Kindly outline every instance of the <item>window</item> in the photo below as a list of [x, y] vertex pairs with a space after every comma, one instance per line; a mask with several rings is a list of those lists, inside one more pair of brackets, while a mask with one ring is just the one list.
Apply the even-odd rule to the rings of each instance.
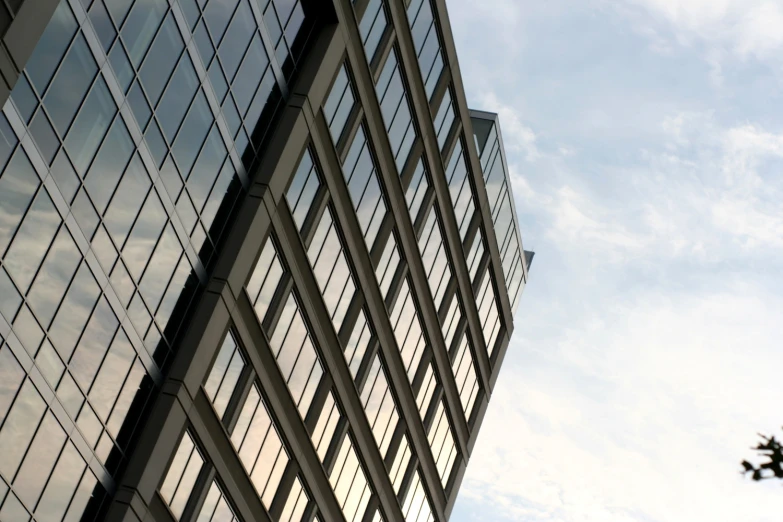
[[280, 318], [275, 328], [271, 333], [270, 345], [284, 379], [299, 410], [300, 415], [305, 418], [323, 373], [323, 369], [297, 299], [292, 291], [284, 302]]
[[476, 295], [479, 313], [479, 317], [482, 323], [482, 328], [488, 352], [491, 358], [494, 351], [496, 341], [500, 328], [500, 321], [498, 309], [492, 277], [488, 269], [486, 269], [482, 278], [479, 290]]
[[205, 462], [194, 442], [189, 432], [185, 432], [167, 472], [163, 484], [159, 490], [162, 498], [166, 502], [175, 518], [179, 519], [182, 515], [190, 497], [199, 474]]
[[327, 209], [322, 215], [307, 253], [326, 306], [336, 332], [339, 332], [347, 310], [356, 290], [351, 268], [343, 248], [343, 244], [330, 208]]
[[442, 54], [438, 37], [438, 29], [434, 20], [432, 8], [429, 0], [412, 0], [407, 10], [408, 18], [423, 80], [428, 98], [432, 97], [436, 85], [444, 66]]
[[410, 106], [406, 89], [395, 50], [393, 50], [388, 56], [382, 68], [382, 72], [376, 85], [376, 92], [380, 102], [382, 115], [386, 125], [386, 129], [395, 159], [398, 172], [402, 173], [404, 167], [416, 136], [416, 130], [412, 119]]
[[457, 453], [455, 444], [452, 432], [446, 412], [446, 408], [443, 400], [441, 400], [436, 411], [434, 419], [428, 431], [428, 439], [443, 486], [446, 487]]
[[376, 354], [369, 369], [368, 376], [360, 392], [361, 400], [366, 414], [382, 456], [386, 457], [393, 433], [399, 418], [392, 390], [389, 385], [385, 365], [379, 354]]
[[219, 416], [223, 417], [229, 402], [234, 394], [240, 376], [246, 365], [244, 358], [231, 332], [229, 332], [224, 340], [215, 362], [205, 384], [205, 391]]
[[254, 307], [258, 319], [263, 324], [267, 313], [278, 287], [282, 284], [283, 278], [286, 273], [273, 240], [269, 238], [266, 242], [255, 268], [247, 285], [246, 290]]
[[264, 400], [257, 386], [253, 385], [246, 399], [239, 409], [240, 413], [231, 435], [231, 440], [247, 473], [250, 477], [264, 505], [268, 510], [278, 490], [283, 473], [290, 459], [276, 428], [269, 414]]
[[359, 26], [367, 60], [371, 63], [376, 53], [382, 37], [388, 24], [386, 13], [383, 0], [370, 0], [367, 6]]
[[462, 141], [460, 141], [453, 151], [446, 170], [446, 177], [449, 185], [449, 189], [457, 223], [462, 241], [466, 241], [470, 223], [472, 219], [475, 209], [475, 205], [472, 188], [468, 174], [467, 160], [463, 151]]
[[434, 120], [434, 126], [438, 141], [439, 146], [442, 152], [444, 147], [453, 123], [455, 119], [455, 109], [452, 100], [451, 91], [447, 90], [442, 101]]
[[410, 283], [407, 278], [403, 281], [401, 290], [390, 313], [390, 319], [409, 380], [412, 383], [416, 371], [427, 344], [418, 312], [410, 286]]
[[420, 158], [416, 167], [411, 181], [406, 192], [406, 200], [411, 220], [415, 227], [417, 219], [421, 210], [423, 201], [429, 189], [429, 178], [424, 165], [423, 158]]
[[392, 283], [399, 267], [401, 263], [401, 256], [394, 232], [389, 235], [385, 248], [382, 253], [380, 261], [375, 270], [376, 277], [383, 296], [388, 300], [392, 287]]
[[228, 501], [217, 482], [213, 481], [208, 492], [205, 500], [197, 517], [198, 522], [239, 522], [239, 521]]
[[355, 380], [358, 378], [358, 373], [362, 363], [368, 351], [373, 335], [365, 310], [362, 310], [360, 313], [344, 352], [345, 358], [352, 375]]
[[345, 63], [340, 69], [324, 104], [324, 114], [334, 142], [337, 145], [344, 131], [347, 122], [355, 103], [355, 99], [349, 73]]
[[[186, 24], [178, 24], [169, 1], [85, 2], [86, 16], [77, 16], [65, 0], [58, 6], [4, 110], [16, 112], [35, 147], [22, 147], [6, 116], [0, 116], [0, 308], [1, 313], [54, 393], [58, 409], [44, 409], [39, 420], [51, 436], [28, 433], [17, 463], [30, 480], [0, 501], [0, 519], [8, 518], [15, 502], [37, 520], [89, 517], [102, 503], [102, 488], [114, 489], [113, 476], [121, 467], [141, 407], [153, 389], [157, 369], [168, 361], [193, 296], [214, 259], [214, 252], [241, 191], [243, 173], [234, 151], [248, 170], [282, 94], [262, 42], [277, 27], [282, 33], [272, 41], [287, 65], [301, 28], [307, 26], [300, 1], [263, 1], [264, 21], [259, 28], [252, 11], [255, 0], [180, 2]], [[237, 361], [231, 358], [222, 381], [210, 394], [221, 413]], [[73, 447], [88, 448], [106, 471], [95, 476], [72, 452]], [[76, 426], [61, 424], [64, 440], [48, 419], [63, 409]], [[265, 307], [271, 284], [261, 280], [255, 301], [258, 310]], [[27, 474], [37, 456], [49, 459], [34, 466], [49, 473], [43, 483]], [[20, 389], [33, 401], [39, 389], [22, 379]], [[13, 421], [21, 403], [10, 401], [4, 414]], [[217, 125], [221, 118], [230, 130], [226, 140]], [[199, 56], [184, 50], [192, 38]], [[207, 102], [207, 92], [218, 98], [218, 107]], [[178, 506], [180, 494], [173, 491], [169, 500]], [[208, 74], [201, 79], [196, 72], [202, 65]], [[35, 454], [26, 451], [34, 443]]]
[[364, 128], [360, 127], [351, 145], [343, 167], [343, 174], [365, 241], [368, 250], [372, 249], [379, 229], [387, 212], [387, 207], [384, 195], [384, 190], [378, 175], [370, 145], [365, 136]]
[[364, 471], [356, 453], [350, 436], [346, 436], [339, 451], [335, 464], [330, 474], [329, 479], [347, 522], [356, 522], [361, 521], [372, 493]]
[[470, 419], [474, 403], [478, 393], [479, 387], [477, 380], [477, 376], [473, 358], [472, 349], [468, 340], [466, 332], [463, 334], [452, 361], [452, 367], [466, 419]]
[[286, 193], [286, 198], [296, 223], [300, 231], [304, 228], [306, 218], [309, 214], [321, 183], [310, 152], [307, 150], [301, 160], [296, 172]]
[[391, 467], [389, 471], [389, 475], [396, 493], [399, 494], [401, 489], [404, 477], [412, 456], [409, 442], [407, 436], [404, 436], [398, 449]]
[[433, 522], [434, 518], [432, 512], [432, 508], [423, 485], [420, 471], [416, 469], [412, 480], [407, 490], [402, 499], [402, 508], [406, 522]]
[[437, 311], [440, 308], [453, 272], [443, 237], [441, 220], [433, 204], [430, 210], [418, 243], [425, 272]]

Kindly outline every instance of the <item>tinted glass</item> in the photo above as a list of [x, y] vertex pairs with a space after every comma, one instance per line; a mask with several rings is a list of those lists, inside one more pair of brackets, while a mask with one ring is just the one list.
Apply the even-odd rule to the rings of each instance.
[[[146, 369], [164, 364], [173, 347], [189, 303], [200, 281], [185, 250], [201, 251], [204, 263], [220, 240], [246, 174], [235, 169], [227, 153], [236, 147], [244, 153], [255, 133], [271, 95], [275, 105], [286, 90], [278, 87], [262, 42], [266, 24], [259, 26], [249, 0], [181, 2], [179, 7], [164, 0], [84, 0], [84, 13], [75, 16], [66, 0], [60, 3], [31, 58], [5, 111], [16, 111], [36, 146], [24, 152], [5, 117], [0, 117], [0, 254], [0, 311], [46, 381], [55, 393], [52, 404], [65, 411], [77, 426], [58, 426], [47, 406], [39, 409], [42, 391], [32, 384], [6, 348], [0, 348], [6, 385], [0, 397], [2, 448], [15, 447], [4, 459], [0, 472], [9, 481], [18, 475], [20, 483], [0, 508], [1, 518], [28, 511], [36, 520], [87, 519], [97, 512], [106, 490], [115, 491], [114, 480], [153, 382]], [[299, 2], [278, 2], [280, 36], [273, 45], [287, 63], [304, 20]], [[231, 96], [224, 113], [237, 140], [224, 142], [214, 120], [225, 118], [206, 101], [209, 90]], [[196, 30], [198, 49], [207, 63], [216, 56], [216, 75], [200, 79], [184, 45], [193, 38]], [[294, 371], [290, 382], [302, 387], [302, 409], [314, 392], [311, 383], [321, 382], [314, 357], [309, 360], [307, 380]], [[230, 363], [213, 399], [220, 406], [231, 388], [238, 362]], [[294, 517], [308, 501], [302, 490], [283, 503], [283, 511]], [[174, 512], [184, 509], [187, 488], [175, 489], [167, 501]], [[93, 466], [104, 466], [105, 472], [93, 474], [75, 448], [92, 455]], [[261, 284], [257, 302], [270, 300], [270, 284]], [[22, 460], [31, 446], [37, 460]], [[185, 13], [185, 24], [177, 23], [180, 9]], [[247, 167], [258, 149], [251, 146]]]

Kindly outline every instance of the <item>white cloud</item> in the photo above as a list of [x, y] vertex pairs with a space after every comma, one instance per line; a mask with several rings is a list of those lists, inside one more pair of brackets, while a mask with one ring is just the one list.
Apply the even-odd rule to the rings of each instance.
[[[748, 123], [724, 129], [716, 123], [713, 112], [686, 112], [661, 117], [662, 149], [638, 151], [636, 162], [600, 173], [621, 197], [608, 199], [600, 196], [603, 188], [590, 183], [592, 176], [583, 171], [582, 159], [539, 151], [539, 160], [534, 166], [514, 162], [515, 154], [509, 154], [512, 183], [520, 208], [535, 210], [549, 240], [570, 252], [588, 251], [594, 263], [625, 263], [641, 257], [655, 256], [667, 259], [694, 256], [704, 259], [735, 248], [750, 252], [783, 254], [783, 211], [779, 204], [783, 194], [783, 178], [779, 177], [777, 168], [783, 165], [783, 133], [774, 133]], [[528, 179], [535, 168], [549, 173], [533, 185]], [[512, 106], [504, 106], [506, 119], [519, 121]]]
[[[756, 430], [775, 431], [783, 421], [779, 408], [782, 323], [783, 221], [783, 135], [772, 111], [747, 112], [764, 102], [752, 97], [778, 89], [753, 66], [739, 79], [738, 63], [753, 57], [769, 60], [783, 49], [783, 3], [754, 0], [568, 0], [504, 2], [503, 18], [514, 21], [494, 32], [491, 4], [452, 1], [459, 11], [454, 33], [470, 51], [461, 63], [472, 106], [500, 112], [525, 246], [538, 251], [509, 350], [455, 508], [454, 520], [523, 520], [527, 522], [675, 522], [696, 520], [766, 522], [779, 521], [783, 500], [779, 484], [756, 484], [738, 475], [740, 459], [751, 457]], [[498, 55], [509, 35], [518, 34], [523, 48]], [[570, 53], [573, 45], [595, 40], [600, 53]], [[645, 88], [623, 76], [648, 71]], [[576, 35], [554, 31], [565, 17]], [[629, 52], [639, 62], [627, 71]], [[653, 41], [658, 53], [643, 52]], [[489, 64], [484, 57], [494, 53], [497, 60]], [[729, 85], [718, 94], [708, 88]], [[586, 13], [597, 5], [608, 9]]]
[[646, 247], [647, 238], [626, 228], [621, 215], [612, 213], [606, 208], [591, 202], [589, 198], [568, 186], [563, 186], [555, 193], [554, 204], [550, 207], [552, 221], [549, 233], [552, 241], [562, 241], [577, 249], [587, 249], [594, 248], [603, 249], [606, 254], [608, 248], [615, 254], [631, 254], [639, 252]]
[[498, 113], [505, 147], [508, 154], [515, 152], [522, 152], [528, 162], [533, 162], [540, 158], [541, 154], [537, 146], [537, 136], [533, 129], [523, 123], [523, 118], [516, 109], [499, 101], [494, 92], [488, 91], [475, 105], [478, 109]]
[[[783, 361], [777, 343], [783, 322], [783, 300], [740, 286], [696, 298], [648, 296], [643, 300], [627, 300], [610, 311], [602, 310], [568, 327], [544, 346], [524, 336], [515, 338], [513, 349], [528, 351], [527, 363], [503, 370], [462, 489], [470, 501], [498, 507], [508, 520], [607, 521], [651, 520], [671, 522], [702, 520], [721, 522], [773, 520], [783, 507], [783, 498], [777, 490], [743, 480], [738, 473], [739, 461], [754, 437], [748, 426], [774, 430], [781, 387], [776, 370]], [[760, 360], [750, 358], [742, 348], [751, 344]]]
[[721, 47], [727, 47], [741, 56], [754, 56], [758, 58], [769, 58], [783, 46], [783, 3], [775, 0], [626, 0], [627, 4], [640, 7], [656, 17], [665, 21], [675, 32], [680, 41], [686, 44], [697, 40]]

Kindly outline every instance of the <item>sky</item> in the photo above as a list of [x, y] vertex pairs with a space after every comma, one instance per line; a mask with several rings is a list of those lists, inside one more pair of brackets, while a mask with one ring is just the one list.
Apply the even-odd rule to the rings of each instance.
[[515, 330], [453, 512], [452, 521], [609, 522], [762, 522], [783, 520], [783, 483], [755, 483], [739, 474], [741, 459], [752, 459], [758, 431], [780, 434], [783, 423], [783, 348], [783, 51], [783, 0], [447, 0], [469, 106], [499, 113], [512, 176], [524, 247], [537, 252], [515, 321]]

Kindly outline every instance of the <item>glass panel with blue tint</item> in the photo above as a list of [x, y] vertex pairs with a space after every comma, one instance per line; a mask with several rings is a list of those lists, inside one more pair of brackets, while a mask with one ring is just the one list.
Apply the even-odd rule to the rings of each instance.
[[185, 178], [189, 176], [190, 172], [214, 118], [204, 95], [199, 91], [192, 106], [172, 147], [172, 151], [179, 167]]
[[233, 93], [241, 115], [245, 114], [250, 104], [254, 94], [269, 64], [269, 60], [264, 49], [260, 36], [256, 34], [253, 39], [243, 62], [239, 69], [232, 88]]
[[347, 66], [343, 65], [336, 78], [324, 105], [324, 115], [327, 121], [334, 142], [337, 144], [345, 128], [349, 116], [354, 106], [355, 99]]
[[97, 72], [97, 66], [90, 50], [83, 35], [79, 34], [75, 41], [44, 100], [44, 105], [49, 112], [55, 127], [61, 136], [65, 135]]
[[67, 49], [68, 44], [78, 29], [78, 25], [67, 2], [61, 1], [56, 9], [52, 18], [28, 61], [25, 69], [40, 96], [43, 95], [54, 73]]
[[120, 181], [115, 194], [105, 214], [104, 223], [108, 231], [118, 246], [123, 245], [140, 210], [151, 184], [149, 177], [141, 159], [136, 154], [124, 172]]
[[434, 121], [435, 130], [437, 135], [439, 145], [442, 151], [443, 149], [450, 130], [455, 119], [454, 107], [452, 101], [451, 92], [447, 91], [442, 101], [439, 109]]
[[383, 35], [388, 24], [386, 12], [384, 6], [383, 0], [370, 0], [360, 23], [360, 31], [366, 56], [371, 63], [377, 51], [380, 40]]
[[117, 34], [109, 15], [104, 6], [102, 0], [95, 0], [92, 5], [89, 11], [89, 17], [105, 52], [108, 52]]
[[61, 227], [44, 261], [28, 294], [27, 299], [30, 306], [44, 326], [48, 327], [58, 306], [63, 298], [82, 257], [70, 234], [65, 227]]
[[19, 111], [25, 123], [29, 121], [38, 104], [38, 100], [25, 76], [21, 74], [11, 94], [11, 98]]
[[21, 224], [3, 260], [5, 269], [14, 280], [21, 291], [26, 292], [62, 221], [47, 191], [43, 189], [39, 193]]
[[229, 83], [233, 80], [234, 76], [251, 39], [257, 28], [247, 0], [241, 0], [235, 13], [234, 17], [218, 50], [221, 62]]
[[0, 236], [0, 254], [4, 252], [10, 240], [20, 223], [40, 183], [36, 174], [25, 153], [22, 149], [18, 149], [7, 168], [0, 177]]
[[184, 47], [177, 25], [172, 14], [168, 14], [152, 46], [150, 52], [139, 73], [140, 78], [152, 105], [156, 105]]
[[186, 184], [196, 210], [200, 213], [203, 208], [210, 191], [219, 173], [227, 153], [225, 146], [217, 126], [214, 126], [205, 143], [188, 179]]
[[104, 80], [99, 77], [67, 136], [65, 142], [65, 148], [72, 160], [77, 172], [83, 176], [98, 149], [103, 138], [117, 109]]
[[117, 118], [102, 145], [100, 150], [85, 179], [85, 186], [89, 195], [100, 213], [104, 211], [122, 176], [125, 167], [129, 160], [134, 149], [134, 144], [126, 127], [121, 118]]
[[168, 7], [166, 0], [137, 0], [134, 5], [122, 29], [121, 34], [129, 53], [131, 62], [138, 68], [155, 35]]
[[145, 267], [150, 260], [150, 256], [167, 220], [165, 211], [159, 199], [156, 190], [151, 190], [145, 202], [123, 249], [122, 256], [134, 280], [138, 282]]
[[105, 0], [106, 5], [117, 27], [121, 27], [130, 9], [134, 2], [134, 0]]
[[32, 136], [47, 165], [51, 163], [60, 146], [60, 142], [43, 110], [39, 110], [31, 122], [29, 128]]
[[210, 0], [207, 5], [204, 14], [206, 21], [215, 43], [219, 44], [227, 28], [238, 2], [237, 0]]
[[128, 95], [128, 103], [131, 108], [135, 118], [141, 129], [145, 129], [152, 115], [151, 109], [141, 86], [141, 82], [135, 81]]
[[119, 83], [123, 91], [125, 93], [134, 77], [135, 73], [125, 52], [122, 45], [118, 43], [113, 48], [109, 55], [109, 60]]

